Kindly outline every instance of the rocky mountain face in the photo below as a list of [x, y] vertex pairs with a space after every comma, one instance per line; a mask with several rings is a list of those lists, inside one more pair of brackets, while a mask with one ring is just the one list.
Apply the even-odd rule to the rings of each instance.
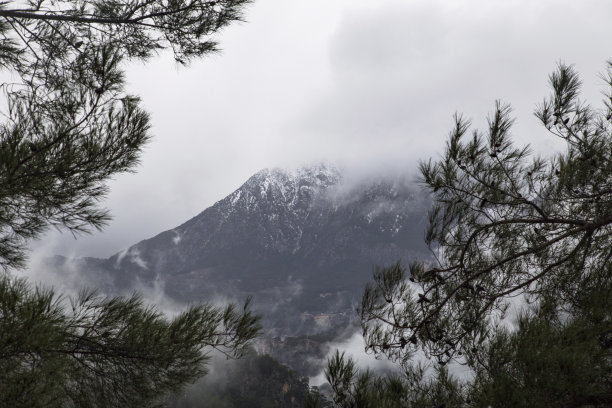
[[[290, 172], [278, 169], [259, 171], [231, 194], [180, 226], [143, 241], [107, 259], [87, 258], [72, 262], [72, 266], [93, 277], [107, 290], [128, 290], [139, 285], [161, 284], [166, 294], [176, 300], [188, 302], [218, 298], [236, 300], [252, 295], [256, 307], [265, 314], [264, 326], [269, 332], [297, 334], [311, 332], [349, 318], [366, 282], [370, 280], [374, 267], [427, 256], [422, 234], [426, 224], [427, 200], [419, 190], [396, 181], [378, 181], [347, 186], [338, 170], [329, 166], [319, 165]], [[65, 260], [56, 257], [56, 264], [60, 269]]]

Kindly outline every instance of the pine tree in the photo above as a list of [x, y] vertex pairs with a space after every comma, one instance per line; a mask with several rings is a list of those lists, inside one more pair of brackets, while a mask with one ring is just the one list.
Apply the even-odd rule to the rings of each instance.
[[[411, 264], [408, 271], [399, 264], [374, 272], [374, 282], [366, 288], [359, 311], [368, 350], [398, 362], [404, 372], [401, 381], [407, 400], [402, 406], [605, 406], [612, 404], [610, 323], [612, 310], [610, 262], [612, 251], [612, 61], [605, 77], [609, 87], [601, 111], [578, 100], [581, 83], [573, 67], [561, 64], [549, 78], [553, 93], [537, 107], [535, 115], [547, 130], [564, 141], [567, 150], [551, 157], [532, 157], [529, 147], [515, 147], [509, 135], [513, 121], [510, 106], [497, 102], [486, 132], [474, 131], [468, 136], [470, 122], [457, 114], [442, 160], [423, 162], [420, 166], [422, 181], [434, 198], [426, 238], [436, 262]], [[347, 359], [329, 363], [330, 383], [346, 384], [341, 389], [363, 392], [379, 379], [357, 387], [359, 374], [347, 375], [347, 369], [332, 371], [333, 367], [347, 367]], [[509, 331], [500, 324], [512, 300], [518, 298], [531, 305], [517, 321], [518, 330]], [[477, 374], [473, 383], [455, 384], [445, 371], [449, 362], [465, 363]], [[412, 360], [418, 350], [433, 362], [436, 375], [428, 378]], [[588, 380], [572, 381], [563, 375], [556, 386], [553, 373], [565, 370]], [[562, 385], [568, 387], [562, 395], [556, 395]], [[436, 395], [436, 386], [445, 391]], [[526, 397], [531, 392], [539, 398]]]
[[102, 227], [108, 219], [108, 212], [98, 206], [107, 189], [105, 183], [114, 174], [133, 170], [144, 144], [149, 140], [150, 116], [141, 108], [138, 97], [125, 93], [123, 63], [133, 59], [145, 60], [165, 49], [171, 49], [176, 61], [181, 64], [216, 51], [216, 43], [211, 36], [230, 23], [241, 20], [241, 12], [249, 0], [224, 0], [214, 1], [192, 0], [94, 0], [72, 1], [31, 0], [24, 3], [9, 1], [0, 3], [0, 66], [17, 80], [13, 83], [2, 83], [7, 99], [6, 120], [0, 128], [0, 265], [5, 268], [23, 266], [25, 244], [40, 235], [50, 226], [65, 228], [76, 234]]
[[123, 0], [89, 0], [69, 1], [29, 0], [24, 2], [8, 1], [0, 3], [0, 66], [12, 81], [1, 84], [7, 99], [4, 123], [0, 126], [0, 289], [0, 406], [25, 407], [143, 407], [158, 404], [165, 393], [175, 391], [205, 373], [206, 352], [217, 349], [231, 357], [241, 356], [247, 343], [257, 335], [259, 317], [251, 313], [248, 300], [241, 311], [232, 305], [222, 308], [206, 304], [193, 306], [171, 320], [137, 297], [103, 297], [87, 291], [75, 298], [64, 297], [11, 276], [11, 270], [25, 266], [27, 242], [39, 237], [50, 227], [64, 228], [75, 234], [102, 228], [110, 214], [98, 204], [107, 191], [106, 182], [115, 174], [133, 170], [150, 135], [150, 117], [141, 107], [138, 97], [125, 93], [123, 63], [136, 59], [145, 61], [160, 51], [170, 49], [179, 65], [216, 51], [213, 35], [230, 23], [241, 20], [241, 13], [250, 0]]
[[581, 292], [569, 303], [561, 302], [553, 296], [541, 299], [537, 307], [529, 313], [523, 312], [516, 321], [516, 329], [498, 328], [481, 350], [470, 355], [471, 365], [476, 376], [466, 393], [465, 401], [471, 401], [471, 406], [522, 407], [605, 407], [612, 405], [612, 280], [609, 276], [598, 288]]
[[463, 361], [471, 374], [464, 378], [450, 376], [447, 365], [418, 363], [408, 360], [403, 361], [395, 375], [378, 375], [367, 370], [358, 369], [353, 360], [338, 352], [328, 362], [326, 377], [332, 388], [335, 406], [343, 408], [362, 407], [391, 407], [395, 408], [456, 407], [544, 408], [551, 407], [609, 407], [612, 403], [612, 279], [608, 279], [595, 290], [581, 291], [572, 304], [562, 303], [555, 297], [541, 298], [537, 306], [522, 312], [516, 320], [514, 328], [496, 327], [479, 347], [467, 352]]
[[[360, 312], [362, 321], [366, 322], [365, 337], [371, 348], [394, 357], [408, 356], [417, 347], [444, 363], [461, 351], [477, 347], [486, 336], [491, 323], [504, 313], [509, 298], [521, 295], [530, 300], [552, 293], [569, 302], [578, 288], [588, 288], [609, 274], [607, 266], [612, 255], [612, 243], [609, 233], [612, 222], [612, 94], [607, 96], [605, 112], [596, 110], [578, 101], [580, 82], [572, 67], [562, 65], [550, 78], [553, 94], [538, 107], [536, 115], [548, 130], [566, 142], [567, 151], [548, 159], [540, 157], [530, 158], [529, 147], [514, 147], [509, 134], [512, 122], [509, 107], [497, 102], [485, 136], [478, 130], [464, 143], [470, 124], [458, 115], [443, 158], [439, 163], [425, 162], [420, 165], [423, 181], [432, 194], [434, 201], [426, 238], [435, 255], [436, 263], [432, 265], [417, 263], [410, 266], [410, 281], [406, 280], [401, 266], [389, 268], [375, 274], [375, 284], [366, 290]], [[608, 79], [612, 93], [612, 62]]]
[[145, 407], [158, 405], [166, 394], [177, 391], [205, 374], [209, 351], [215, 349], [233, 358], [241, 357], [248, 349], [249, 342], [258, 332], [258, 317], [248, 310], [248, 301], [243, 310], [238, 310], [232, 305], [222, 308], [206, 304], [192, 306], [170, 320], [156, 309], [145, 305], [136, 293], [130, 297], [104, 297], [92, 291], [85, 291], [75, 298], [66, 299], [55, 294], [53, 290], [30, 286], [24, 279], [0, 278], [0, 406], [23, 407]]

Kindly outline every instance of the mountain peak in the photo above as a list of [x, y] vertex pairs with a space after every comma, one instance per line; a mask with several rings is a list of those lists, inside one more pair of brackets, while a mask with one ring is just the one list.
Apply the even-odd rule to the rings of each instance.
[[325, 164], [318, 164], [289, 170], [279, 168], [263, 169], [248, 179], [241, 187], [219, 202], [215, 206], [222, 207], [224, 212], [233, 212], [239, 209], [244, 209], [248, 211], [258, 211], [266, 208], [271, 211], [277, 210], [280, 205], [289, 210], [304, 211], [312, 207], [317, 197], [329, 188], [339, 183], [341, 179], [340, 171], [335, 167]]
[[212, 296], [242, 297], [253, 294], [256, 303], [267, 315], [265, 326], [269, 327], [293, 326], [294, 315], [287, 311], [315, 313], [351, 310], [352, 303], [370, 277], [372, 268], [422, 256], [425, 249], [421, 239], [426, 215], [418, 194], [400, 183], [376, 180], [364, 184], [353, 182], [347, 187], [337, 167], [322, 163], [290, 170], [275, 168], [262, 170], [251, 177], [238, 189], [180, 226], [138, 243], [123, 252], [96, 264], [88, 263], [97, 274], [108, 276], [115, 286], [126, 289], [162, 281], [166, 293], [176, 300], [195, 301]]
[[341, 179], [340, 171], [334, 166], [322, 163], [311, 165], [293, 169], [273, 168], [271, 169], [267, 168], [258, 172], [247, 180], [243, 187], [257, 186], [265, 190], [272, 185], [284, 184], [291, 183], [301, 185], [311, 185], [325, 188], [338, 183]]

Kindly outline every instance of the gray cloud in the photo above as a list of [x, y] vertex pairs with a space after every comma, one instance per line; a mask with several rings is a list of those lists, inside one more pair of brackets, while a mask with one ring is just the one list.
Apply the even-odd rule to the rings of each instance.
[[145, 65], [133, 64], [128, 71], [129, 91], [141, 96], [144, 104], [152, 114], [155, 138], [145, 153], [137, 174], [121, 176], [110, 184], [111, 192], [105, 204], [111, 209], [115, 219], [104, 232], [74, 240], [69, 234], [50, 233], [36, 248], [46, 247], [53, 254], [108, 256], [140, 240], [180, 224], [233, 191], [254, 172], [265, 167], [296, 165], [324, 159], [353, 169], [354, 174], [366, 174], [389, 169], [414, 172], [416, 160], [437, 155], [443, 147], [455, 111], [463, 112], [481, 127], [496, 98], [512, 103], [518, 118], [514, 133], [519, 141], [532, 143], [540, 152], [557, 148], [558, 143], [539, 127], [531, 111], [547, 92], [546, 78], [559, 60], [574, 63], [584, 78], [586, 99], [598, 103], [602, 82], [597, 76], [610, 56], [603, 40], [612, 36], [612, 3], [607, 0], [469, 1], [414, 0], [310, 1], [258, 0], [247, 13], [248, 23], [233, 26], [218, 36], [225, 51], [185, 69], [177, 67], [166, 54]]
[[[476, 119], [475, 123], [482, 125], [484, 117], [498, 98], [513, 104], [519, 120], [516, 127], [518, 139], [547, 148], [552, 139], [532, 137], [542, 133], [531, 114], [535, 104], [547, 93], [546, 77], [560, 59], [573, 63], [585, 74], [588, 94], [597, 98], [596, 73], [603, 69], [608, 50], [596, 45], [603, 32], [611, 33], [605, 21], [591, 13], [606, 14], [612, 11], [612, 4], [594, 1], [579, 8], [570, 2], [544, 1], [535, 5], [528, 1], [496, 2], [475, 0], [463, 2], [434, 1], [386, 2], [376, 8], [354, 11], [345, 15], [331, 39], [329, 55], [334, 75], [334, 84], [304, 116], [302, 126], [313, 139], [322, 133], [331, 140], [328, 144], [346, 153], [346, 160], [387, 161], [412, 161], [439, 151], [449, 128], [453, 111], [460, 111]], [[589, 21], [588, 27], [580, 22]]]

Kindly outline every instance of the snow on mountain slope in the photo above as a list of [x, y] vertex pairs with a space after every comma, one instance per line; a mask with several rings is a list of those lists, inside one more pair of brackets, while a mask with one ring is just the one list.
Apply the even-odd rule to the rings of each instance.
[[141, 242], [107, 259], [95, 261], [95, 272], [110, 276], [115, 288], [124, 289], [163, 282], [165, 291], [172, 298], [182, 301], [196, 301], [213, 297], [236, 298], [252, 295], [255, 301], [268, 317], [267, 326], [282, 325], [301, 313], [334, 313], [350, 311], [353, 303], [370, 279], [374, 267], [427, 255], [422, 240], [426, 219], [427, 199], [413, 187], [397, 180], [383, 180], [355, 185], [347, 189], [338, 170], [330, 165], [318, 165], [291, 171], [279, 169], [263, 170], [252, 176], [237, 190], [178, 227]]

